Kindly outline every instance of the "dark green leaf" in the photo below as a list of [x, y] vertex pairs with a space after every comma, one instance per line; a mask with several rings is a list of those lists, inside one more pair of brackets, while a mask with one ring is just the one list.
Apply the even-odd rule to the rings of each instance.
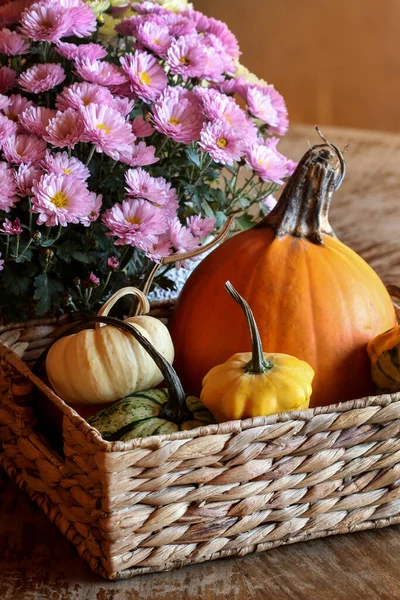
[[241, 230], [245, 230], [249, 229], [254, 226], [254, 222], [251, 216], [246, 214], [244, 214], [236, 219], [237, 222]]
[[63, 290], [63, 284], [55, 279], [54, 278], [50, 279], [47, 274], [40, 274], [35, 277], [34, 282], [35, 291], [33, 299], [37, 301], [35, 308], [35, 314], [38, 316], [42, 316], [58, 305], [60, 298], [60, 294]]

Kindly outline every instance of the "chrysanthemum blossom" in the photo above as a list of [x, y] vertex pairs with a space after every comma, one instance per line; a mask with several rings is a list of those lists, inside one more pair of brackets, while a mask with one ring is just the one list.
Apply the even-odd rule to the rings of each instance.
[[135, 101], [128, 98], [115, 96], [114, 98], [114, 102], [112, 107], [120, 113], [123, 117], [127, 117], [133, 109], [135, 104]]
[[269, 194], [262, 200], [262, 204], [266, 206], [270, 211], [276, 206], [277, 202], [276, 198], [271, 194]]
[[46, 147], [46, 142], [34, 135], [19, 134], [12, 136], [3, 143], [3, 153], [5, 158], [12, 164], [18, 165], [22, 163], [31, 163], [35, 164], [39, 162], [44, 158]]
[[107, 50], [101, 45], [93, 43], [77, 45], [72, 43], [60, 42], [54, 47], [59, 55], [70, 60], [90, 60], [91, 62], [95, 60], [101, 59], [107, 56]]
[[4, 114], [10, 119], [18, 123], [20, 117], [25, 110], [33, 105], [34, 107], [33, 102], [30, 101], [25, 97], [19, 94], [12, 94], [9, 98], [9, 102], [7, 107], [3, 109]]
[[47, 173], [52, 173], [61, 174], [76, 178], [82, 181], [86, 181], [90, 175], [90, 171], [77, 157], [69, 157], [67, 152], [52, 153], [48, 151], [42, 163], [42, 166]]
[[167, 53], [166, 62], [170, 69], [171, 73], [182, 76], [184, 80], [191, 78], [202, 78], [206, 67], [208, 58], [206, 50], [201, 41], [201, 38], [195, 34], [181, 37], [173, 41]]
[[52, 118], [56, 115], [56, 111], [48, 108], [35, 106], [30, 106], [22, 112], [19, 118], [20, 124], [29, 132], [38, 136], [43, 136], [46, 132], [46, 128]]
[[77, 60], [75, 64], [75, 68], [78, 75], [83, 79], [91, 83], [95, 83], [106, 86], [110, 86], [119, 85], [125, 83], [127, 79], [125, 75], [117, 65], [104, 61], [92, 61], [88, 58], [83, 60]]
[[152, 177], [143, 168], [138, 168], [136, 169], [130, 169], [126, 172], [125, 177], [126, 184], [125, 188], [128, 196], [146, 199], [157, 205], [164, 205], [175, 199], [177, 195], [175, 189], [171, 187], [171, 183], [166, 181], [163, 177]]
[[0, 228], [0, 233], [8, 235], [20, 235], [23, 231], [20, 220], [17, 216], [14, 221], [12, 221], [6, 218]]
[[52, 89], [64, 81], [66, 76], [63, 67], [57, 63], [47, 63], [45, 64], [39, 64], [32, 67], [23, 73], [21, 75], [18, 80], [19, 87], [26, 91], [26, 92], [38, 94]]
[[285, 158], [273, 149], [266, 146], [266, 145], [256, 143], [251, 145], [246, 152], [245, 158], [248, 165], [263, 181], [270, 181], [278, 184], [282, 184], [284, 179], [287, 175], [288, 171]]
[[0, 110], [4, 110], [5, 109], [9, 106], [10, 102], [10, 98], [9, 97], [2, 94], [0, 94]]
[[18, 189], [17, 194], [23, 197], [32, 195], [32, 186], [35, 181], [39, 181], [43, 173], [42, 169], [37, 165], [33, 165], [29, 163], [19, 165], [18, 170], [14, 172], [15, 182]]
[[167, 77], [165, 71], [156, 58], [149, 53], [137, 50], [134, 54], [129, 53], [119, 59], [123, 70], [129, 80], [131, 88], [135, 95], [146, 102], [151, 102], [158, 98], [167, 85]]
[[90, 192], [91, 209], [87, 216], [81, 217], [80, 222], [86, 227], [88, 227], [99, 218], [100, 213], [102, 205], [102, 194], [97, 195], [95, 192]]
[[168, 238], [164, 235], [159, 237], [158, 241], [154, 244], [146, 251], [146, 255], [153, 261], [158, 262], [163, 258], [169, 256], [172, 252], [171, 248], [171, 244]]
[[39, 181], [33, 184], [32, 212], [39, 214], [37, 221], [38, 225], [45, 224], [48, 226], [53, 226], [58, 225], [65, 226], [69, 223], [78, 223], [82, 217], [88, 215], [91, 209], [92, 205], [90, 194], [85, 184], [78, 179], [69, 177], [65, 175], [51, 173], [43, 175]]
[[216, 87], [221, 93], [226, 94], [237, 94], [245, 100], [246, 94], [246, 90], [248, 86], [247, 85], [243, 77], [244, 76], [239, 76], [219, 82]]
[[168, 11], [163, 8], [159, 3], [150, 1], [146, 1], [142, 2], [137, 2], [132, 5], [132, 9], [139, 14], [143, 15], [148, 14], [168, 14]]
[[245, 147], [240, 132], [232, 130], [226, 123], [218, 122], [213, 123], [207, 123], [203, 128], [201, 132], [201, 137], [199, 145], [204, 152], [208, 152], [213, 159], [218, 163], [227, 164], [232, 166], [235, 160], [239, 160], [243, 156]]
[[153, 164], [159, 161], [159, 158], [155, 156], [156, 148], [153, 146], [147, 146], [145, 142], [141, 141], [140, 142], [131, 144], [128, 150], [121, 155], [120, 160], [125, 163], [133, 167], [140, 166], [145, 166]]
[[151, 120], [156, 130], [162, 133], [178, 142], [188, 144], [199, 139], [203, 121], [202, 111], [198, 100], [193, 92], [180, 87], [168, 88], [162, 96], [153, 104], [152, 111], [153, 115]]
[[116, 24], [115, 28], [115, 32], [123, 36], [134, 36], [136, 33], [136, 29], [138, 22], [138, 16], [137, 15], [127, 18], [125, 18], [120, 22]]
[[132, 122], [132, 130], [137, 138], [144, 138], [149, 136], [153, 134], [154, 130], [150, 122], [140, 115], [140, 116], [134, 118]]
[[159, 56], [164, 56], [172, 43], [173, 39], [166, 24], [157, 22], [153, 20], [140, 23], [136, 29], [135, 36], [138, 42], [144, 47], [151, 50]]
[[68, 36], [76, 36], [80, 38], [90, 36], [96, 29], [96, 16], [92, 8], [80, 0], [58, 0], [61, 6], [68, 15], [70, 23], [70, 25], [65, 35]]
[[188, 228], [195, 237], [200, 239], [205, 237], [209, 235], [213, 231], [214, 231], [216, 219], [214, 218], [204, 218], [200, 215], [196, 215], [187, 218], [186, 220]]
[[270, 131], [278, 135], [283, 135], [287, 132], [288, 126], [288, 112], [283, 97], [277, 92], [273, 86], [267, 86], [249, 85], [246, 90], [246, 98], [248, 109], [251, 114], [265, 122], [270, 127]]
[[166, 224], [164, 215], [159, 209], [145, 200], [130, 199], [122, 201], [122, 204], [116, 204], [105, 212], [103, 216], [102, 221], [110, 231], [107, 235], [116, 237], [115, 245], [132, 245], [144, 251], [146, 251], [158, 242], [158, 236], [165, 231]]
[[1, 183], [0, 188], [0, 210], [7, 212], [10, 212], [10, 209], [15, 207], [15, 202], [19, 199], [15, 197], [17, 192], [14, 176], [14, 172], [5, 161], [0, 161], [0, 179]]
[[0, 52], [8, 56], [14, 56], [21, 55], [25, 54], [29, 52], [29, 44], [17, 32], [11, 31], [7, 28], [0, 29]]
[[7, 93], [11, 89], [16, 86], [17, 75], [16, 71], [5, 66], [0, 67], [0, 93], [3, 94]]
[[17, 23], [20, 20], [22, 12], [30, 5], [32, 4], [32, 0], [14, 0], [5, 4], [0, 7], [0, 25], [1, 27], [13, 25]]
[[84, 125], [84, 134], [85, 140], [92, 142], [95, 146], [97, 152], [103, 152], [115, 160], [119, 160], [120, 156], [124, 153], [129, 151], [130, 144], [134, 142], [135, 138], [130, 125], [122, 116], [119, 112], [107, 106], [100, 106], [96, 104], [92, 104], [80, 108], [80, 112]]
[[167, 227], [165, 236], [169, 239], [173, 253], [180, 253], [192, 250], [199, 245], [199, 241], [193, 234], [188, 227], [183, 226], [177, 216], [169, 221]]
[[1, 272], [4, 268], [4, 261], [5, 263], [4, 259], [1, 259], [2, 254], [1, 253], [0, 251], [0, 270]]
[[0, 148], [4, 143], [4, 142], [16, 133], [17, 127], [16, 123], [8, 118], [2, 114], [0, 114]]
[[222, 43], [219, 38], [212, 34], [205, 34], [199, 38], [204, 49], [207, 57], [203, 74], [203, 78], [211, 82], [219, 82], [225, 80], [225, 74], [234, 75], [236, 69], [234, 61], [225, 50]]
[[77, 110], [82, 106], [87, 106], [94, 103], [101, 105], [114, 106], [114, 98], [110, 91], [106, 88], [97, 84], [85, 82], [80, 83], [75, 83], [63, 89], [56, 99], [56, 106], [60, 111], [64, 111], [70, 108]]
[[62, 147], [74, 148], [77, 143], [83, 139], [84, 129], [84, 125], [81, 116], [78, 111], [69, 108], [63, 112], [58, 112], [55, 117], [51, 119], [46, 129], [46, 134], [44, 135], [44, 139], [55, 147], [64, 148]]
[[72, 25], [71, 15], [66, 10], [62, 8], [59, 2], [37, 2], [25, 10], [21, 18], [21, 31], [22, 35], [35, 41], [40, 41], [57, 42], [64, 36], [65, 36]]
[[190, 10], [186, 10], [183, 14], [187, 16], [196, 23], [196, 28], [199, 33], [209, 33], [218, 37], [221, 41], [227, 53], [234, 59], [238, 59], [241, 53], [237, 39], [224, 22], [215, 19], [207, 16], [198, 11]]
[[114, 271], [118, 269], [120, 264], [116, 257], [112, 256], [107, 259], [107, 266], [109, 270]]
[[186, 35], [195, 34], [196, 32], [196, 25], [194, 21], [186, 16], [180, 13], [168, 13], [162, 17], [168, 26], [170, 34], [175, 37], [178, 37]]

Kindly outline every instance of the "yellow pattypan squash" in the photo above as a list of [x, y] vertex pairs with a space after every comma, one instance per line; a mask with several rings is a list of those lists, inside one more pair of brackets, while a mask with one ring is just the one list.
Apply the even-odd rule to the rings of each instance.
[[219, 422], [267, 415], [294, 410], [302, 410], [308, 408], [311, 394], [314, 371], [309, 364], [292, 356], [278, 353], [263, 353], [259, 332], [250, 306], [238, 293], [228, 281], [225, 286], [228, 292], [244, 311], [249, 326], [252, 343], [252, 352], [237, 353], [224, 363], [212, 368], [203, 379], [203, 386], [200, 399]]
[[382, 391], [395, 392], [400, 391], [400, 326], [397, 326], [384, 333], [380, 334], [368, 343], [367, 348], [368, 354], [371, 361], [371, 368], [372, 378], [377, 387]]

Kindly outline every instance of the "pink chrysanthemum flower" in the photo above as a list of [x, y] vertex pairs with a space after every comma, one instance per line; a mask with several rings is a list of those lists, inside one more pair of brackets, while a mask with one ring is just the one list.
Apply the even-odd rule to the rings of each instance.
[[161, 211], [145, 200], [130, 199], [122, 201], [122, 204], [116, 204], [104, 213], [102, 221], [110, 231], [107, 235], [117, 237], [115, 245], [123, 245], [127, 244], [135, 246], [144, 251], [149, 250], [158, 240], [158, 236], [165, 231], [165, 217]]
[[1, 183], [0, 188], [0, 210], [7, 212], [10, 212], [10, 209], [15, 207], [14, 203], [19, 199], [15, 197], [17, 192], [16, 185], [14, 178], [14, 171], [9, 166], [6, 162], [0, 161], [0, 179]]
[[194, 21], [180, 13], [170, 13], [163, 16], [164, 21], [168, 26], [170, 35], [175, 37], [179, 37], [196, 33], [196, 25]]
[[215, 89], [211, 88], [204, 88], [198, 87], [193, 91], [200, 100], [202, 104], [205, 117], [210, 121], [220, 121], [224, 122], [235, 130], [241, 132], [242, 137], [246, 139], [247, 143], [251, 143], [256, 141], [257, 133], [257, 129], [252, 121], [247, 116], [234, 99], [221, 93]]
[[67, 175], [78, 179], [85, 182], [90, 176], [90, 171], [80, 160], [75, 157], [69, 157], [67, 152], [52, 153], [48, 151], [42, 163], [42, 166], [46, 172]]
[[58, 63], [48, 63], [44, 64], [39, 64], [30, 68], [21, 75], [18, 80], [19, 86], [20, 87], [27, 92], [38, 94], [52, 89], [64, 81], [66, 76], [63, 68]]
[[11, 101], [9, 97], [2, 94], [0, 94], [0, 110], [4, 110], [5, 109], [9, 106]]
[[6, 28], [0, 29], [0, 52], [8, 56], [14, 56], [21, 55], [25, 54], [29, 52], [29, 44], [17, 33]]
[[89, 58], [84, 60], [77, 60], [75, 64], [76, 71], [81, 78], [92, 83], [96, 83], [101, 85], [108, 86], [120, 85], [126, 82], [127, 78], [126, 77], [119, 67], [111, 63], [104, 61], [91, 61]]
[[116, 257], [112, 256], [107, 259], [107, 266], [109, 270], [113, 271], [118, 270], [120, 264]]
[[95, 60], [101, 59], [107, 56], [107, 50], [103, 46], [93, 43], [77, 45], [72, 43], [60, 42], [54, 47], [59, 55], [70, 60], [84, 60], [88, 59], [91, 63]]
[[93, 103], [101, 105], [114, 106], [114, 98], [110, 91], [106, 88], [97, 84], [83, 82], [81, 83], [75, 83], [68, 87], [65, 87], [56, 99], [56, 106], [60, 111], [64, 111], [70, 108], [77, 110], [82, 106], [86, 106]]
[[169, 220], [165, 236], [169, 239], [173, 253], [180, 253], [192, 250], [199, 245], [199, 241], [192, 233], [189, 228], [182, 225], [178, 217], [174, 217], [176, 218]]
[[91, 287], [98, 287], [100, 284], [100, 280], [92, 271], [89, 276], [88, 283], [90, 286]]
[[221, 93], [226, 94], [237, 94], [245, 99], [246, 95], [246, 91], [248, 86], [243, 77], [241, 76], [237, 78], [227, 79], [217, 84], [216, 87]]
[[85, 184], [78, 179], [59, 174], [44, 174], [39, 181], [33, 184], [32, 212], [40, 214], [37, 221], [38, 225], [45, 224], [49, 226], [61, 225], [66, 227], [68, 223], [78, 223], [81, 218], [89, 214], [92, 206], [90, 194]]
[[90, 192], [91, 209], [87, 216], [81, 218], [80, 221], [85, 227], [88, 227], [99, 218], [100, 213], [102, 205], [102, 194], [97, 195], [95, 192]]
[[252, 85], [247, 87], [246, 94], [246, 98], [248, 109], [251, 114], [265, 122], [270, 128], [271, 132], [279, 135], [283, 135], [287, 132], [288, 126], [288, 115], [286, 106], [283, 97], [277, 92], [273, 86], [263, 86]]
[[262, 204], [263, 204], [271, 211], [276, 206], [277, 202], [276, 198], [271, 194], [269, 194], [262, 200]]
[[17, 127], [16, 123], [0, 113], [0, 147], [11, 137], [16, 133]]
[[77, 143], [83, 139], [84, 129], [84, 125], [81, 116], [78, 111], [69, 108], [63, 112], [58, 112], [55, 117], [51, 119], [46, 129], [46, 134], [43, 136], [46, 141], [56, 147], [63, 148], [63, 147], [74, 148]]
[[127, 117], [133, 109], [135, 104], [134, 100], [130, 100], [129, 98], [115, 96], [114, 99], [113, 108], [119, 112], [123, 117]]
[[2, 27], [16, 24], [20, 20], [22, 12], [30, 5], [32, 4], [32, 0], [14, 0], [5, 4], [0, 7], [0, 26]]
[[234, 161], [240, 159], [244, 153], [244, 144], [240, 131], [235, 131], [225, 123], [218, 122], [208, 123], [203, 127], [201, 133], [201, 139], [199, 145], [202, 151], [208, 152], [213, 159], [218, 163], [227, 164], [232, 166]]
[[85, 129], [84, 135], [86, 140], [92, 142], [95, 146], [97, 152], [103, 152], [115, 160], [119, 160], [121, 155], [129, 151], [130, 144], [134, 142], [135, 137], [131, 130], [131, 126], [122, 116], [118, 111], [106, 106], [100, 106], [96, 104], [91, 104], [85, 107], [81, 107], [80, 110]]
[[159, 56], [164, 56], [171, 44], [173, 40], [169, 32], [169, 30], [166, 24], [157, 22], [153, 20], [140, 23], [136, 29], [135, 36], [138, 42], [144, 47], [151, 50]]
[[149, 136], [153, 134], [154, 130], [153, 126], [141, 115], [132, 120], [132, 130], [137, 138], [144, 138]]
[[160, 160], [155, 156], [156, 148], [153, 146], [147, 146], [145, 142], [141, 141], [135, 145], [135, 143], [131, 144], [127, 152], [122, 154], [120, 158], [121, 162], [123, 162], [133, 167], [140, 166], [145, 166], [153, 164]]
[[138, 16], [131, 16], [133, 17], [126, 18], [116, 25], [115, 31], [122, 36], [126, 36], [126, 37], [135, 35], [138, 22]]
[[169, 14], [167, 10], [155, 2], [147, 1], [140, 2], [132, 4], [132, 9], [139, 14], [145, 15], [146, 14], [157, 14], [164, 15]]
[[128, 170], [125, 175], [127, 196], [146, 199], [157, 205], [164, 205], [176, 199], [177, 194], [175, 189], [171, 187], [171, 183], [167, 182], [163, 177], [152, 177], [142, 168]]
[[23, 231], [19, 217], [15, 218], [14, 222], [6, 218], [3, 223], [3, 224], [0, 228], [0, 233], [8, 235], [20, 235]]
[[24, 163], [38, 163], [44, 158], [46, 146], [46, 142], [34, 135], [19, 134], [11, 137], [3, 143], [3, 153], [5, 158], [11, 163], [17, 165]]
[[167, 53], [166, 62], [170, 69], [171, 73], [181, 75], [185, 81], [189, 78], [201, 78], [206, 68], [208, 58], [206, 50], [201, 41], [200, 37], [196, 35], [187, 35], [174, 40]]
[[16, 86], [17, 75], [16, 71], [4, 66], [0, 68], [0, 93], [3, 94], [7, 93], [11, 89]]
[[92, 8], [80, 0], [58, 0], [62, 8], [68, 15], [70, 25], [65, 35], [68, 36], [76, 36], [80, 38], [90, 36], [96, 29], [96, 16]]
[[148, 256], [152, 261], [159, 262], [163, 258], [169, 256], [171, 253], [171, 244], [168, 238], [164, 235], [159, 238], [157, 242], [150, 247], [146, 252], [146, 256]]
[[288, 172], [286, 158], [279, 154], [274, 149], [262, 144], [255, 143], [250, 146], [246, 152], [245, 157], [247, 165], [264, 181], [271, 181], [281, 185]]
[[191, 233], [197, 238], [203, 238], [209, 235], [213, 231], [214, 231], [216, 219], [212, 218], [204, 218], [199, 215], [186, 218], [187, 226]]
[[187, 10], [183, 13], [196, 23], [196, 28], [199, 33], [209, 33], [218, 37], [221, 41], [227, 53], [234, 59], [238, 59], [241, 53], [238, 42], [234, 34], [232, 33], [224, 22], [208, 17], [200, 12], [192, 10]]
[[71, 15], [62, 8], [58, 2], [37, 2], [25, 10], [21, 18], [21, 34], [35, 41], [58, 42], [61, 37], [65, 36], [72, 25]]
[[203, 121], [202, 111], [198, 100], [193, 92], [180, 87], [167, 88], [162, 96], [153, 104], [152, 111], [153, 112], [152, 121], [155, 129], [178, 142], [188, 144], [199, 139]]
[[12, 94], [9, 98], [9, 103], [7, 107], [3, 111], [6, 116], [13, 121], [18, 122], [21, 115], [27, 108], [34, 106], [33, 103], [23, 96], [19, 94]]
[[30, 106], [21, 113], [19, 121], [24, 128], [27, 131], [38, 136], [43, 136], [46, 132], [46, 128], [52, 118], [56, 115], [56, 111], [44, 107]]
[[212, 34], [206, 34], [200, 37], [202, 45], [204, 46], [207, 58], [203, 76], [207, 80], [211, 82], [219, 82], [225, 79], [225, 74], [232, 75], [235, 73], [236, 67], [234, 61], [226, 52], [219, 38]]
[[133, 92], [141, 99], [146, 102], [151, 102], [158, 98], [167, 85], [167, 77], [163, 68], [155, 57], [146, 52], [137, 50], [134, 54], [129, 53], [120, 58], [122, 68], [129, 80]]
[[[4, 268], [4, 261], [5, 263], [4, 259], [2, 259], [0, 258], [0, 270], [1, 272]], [[0, 251], [0, 257], [1, 257], [2, 255]]]
[[35, 181], [39, 181], [43, 173], [42, 169], [36, 165], [32, 165], [30, 163], [19, 165], [18, 170], [14, 172], [15, 181], [18, 189], [17, 194], [23, 197], [26, 196], [31, 196], [32, 192], [32, 186]]

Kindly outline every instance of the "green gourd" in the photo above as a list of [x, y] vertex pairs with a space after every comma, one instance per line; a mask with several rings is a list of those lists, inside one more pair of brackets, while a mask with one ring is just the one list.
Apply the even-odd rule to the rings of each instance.
[[131, 334], [152, 358], [162, 373], [167, 385], [166, 389], [152, 389], [136, 393], [115, 402], [91, 417], [88, 422], [92, 427], [96, 428], [106, 441], [127, 441], [134, 438], [157, 435], [174, 433], [178, 431], [189, 430], [216, 422], [213, 417], [203, 405], [199, 399], [192, 396], [186, 396], [176, 372], [170, 364], [133, 325], [109, 317], [105, 318], [99, 317], [105, 322]]

